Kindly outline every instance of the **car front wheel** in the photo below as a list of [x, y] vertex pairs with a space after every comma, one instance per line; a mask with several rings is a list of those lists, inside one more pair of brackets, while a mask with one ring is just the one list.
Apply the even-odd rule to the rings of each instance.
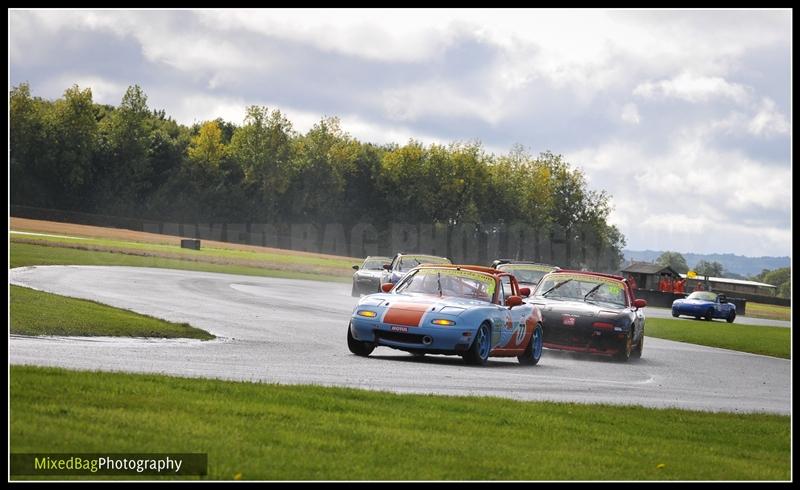
[[491, 343], [490, 329], [488, 324], [485, 321], [478, 329], [476, 333], [475, 338], [469, 350], [463, 356], [464, 360], [469, 364], [476, 365], [487, 365]]
[[541, 357], [543, 348], [543, 332], [542, 325], [537, 323], [528, 345], [524, 353], [520, 356], [518, 356], [518, 361], [524, 365], [536, 365], [539, 361]]
[[636, 345], [637, 346], [633, 349], [632, 356], [635, 358], [641, 358], [643, 349], [644, 336], [644, 332], [642, 330], [639, 340]]
[[633, 350], [633, 346], [632, 341], [633, 332], [631, 331], [626, 337], [619, 351], [616, 356], [617, 360], [624, 362], [627, 362], [630, 358]]
[[356, 340], [352, 335], [351, 329], [352, 327], [348, 325], [347, 339], [348, 347], [351, 352], [352, 353], [359, 356], [365, 357], [369, 356], [375, 347], [373, 343], [364, 342]]
[[735, 311], [731, 311], [726, 319], [727, 322], [729, 323], [733, 323], [736, 317], [736, 313]]

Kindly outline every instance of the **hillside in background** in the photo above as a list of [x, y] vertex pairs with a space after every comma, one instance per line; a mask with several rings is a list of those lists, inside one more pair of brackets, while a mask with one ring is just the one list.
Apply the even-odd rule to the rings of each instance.
[[[700, 260], [715, 261], [723, 265], [726, 272], [737, 274], [749, 277], [760, 273], [765, 269], [772, 270], [784, 267], [790, 267], [790, 257], [772, 257], [768, 256], [756, 257], [750, 257], [731, 254], [708, 254], [686, 253], [681, 252], [687, 263], [690, 267], [694, 267]], [[643, 251], [623, 250], [625, 262], [636, 261], [654, 262], [664, 251], [647, 250]]]

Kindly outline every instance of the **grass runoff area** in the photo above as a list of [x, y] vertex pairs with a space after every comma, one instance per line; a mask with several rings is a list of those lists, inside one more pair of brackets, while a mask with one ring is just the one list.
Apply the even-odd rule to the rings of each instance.
[[543, 402], [522, 402], [497, 398], [396, 394], [341, 388], [293, 386], [30, 367], [11, 366], [10, 439], [11, 452], [199, 452], [208, 454], [208, 479], [329, 480], [786, 480], [790, 478], [790, 416], [697, 412], [685, 410]]
[[30, 335], [98, 336], [121, 336], [142, 337], [211, 339], [215, 337], [203, 330], [192, 327], [185, 323], [178, 324], [85, 300], [66, 297], [11, 285], [10, 295], [10, 330], [11, 334]]
[[[362, 263], [360, 259], [208, 240], [202, 240], [202, 250], [181, 249], [179, 237], [120, 229], [16, 218], [11, 218], [11, 245], [48, 247], [54, 250], [33, 252], [25, 246], [26, 253], [33, 254], [51, 264], [66, 264], [62, 260], [76, 258], [67, 251], [90, 252], [83, 257], [81, 264], [89, 262], [99, 265], [126, 265], [173, 268], [252, 275], [349, 282], [352, 274], [351, 265]], [[12, 253], [12, 267], [15, 264]]]
[[791, 344], [791, 328], [747, 325], [717, 321], [653, 318], [646, 318], [645, 329], [645, 335], [665, 339], [734, 350], [789, 359]]
[[746, 302], [746, 316], [768, 319], [790, 321], [791, 319], [791, 308], [784, 306], [766, 304], [750, 302]]
[[217, 263], [152, 256], [134, 255], [119, 252], [86, 250], [71, 248], [65, 248], [49, 244], [18, 243], [12, 239], [10, 246], [11, 267], [38, 265], [101, 265], [147, 267], [187, 270], [245, 275], [341, 282], [350, 282], [352, 278], [324, 274], [264, 268], [256, 266]]

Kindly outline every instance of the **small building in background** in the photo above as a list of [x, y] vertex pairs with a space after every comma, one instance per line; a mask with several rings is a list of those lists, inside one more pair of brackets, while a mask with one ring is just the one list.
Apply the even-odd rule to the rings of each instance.
[[681, 278], [680, 274], [669, 266], [643, 262], [635, 262], [620, 271], [620, 275], [627, 278], [634, 289], [660, 291], [665, 290], [665, 282], [669, 283], [668, 291], [672, 291], [672, 285], [674, 281]]

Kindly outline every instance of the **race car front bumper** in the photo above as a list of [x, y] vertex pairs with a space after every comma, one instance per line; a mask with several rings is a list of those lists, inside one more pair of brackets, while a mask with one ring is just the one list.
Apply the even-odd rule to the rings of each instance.
[[451, 326], [410, 327], [386, 324], [382, 322], [353, 317], [350, 324], [351, 333], [356, 340], [373, 343], [379, 346], [384, 346], [407, 351], [422, 351], [432, 353], [442, 353], [451, 354], [464, 352], [468, 350], [473, 341], [476, 329]]

